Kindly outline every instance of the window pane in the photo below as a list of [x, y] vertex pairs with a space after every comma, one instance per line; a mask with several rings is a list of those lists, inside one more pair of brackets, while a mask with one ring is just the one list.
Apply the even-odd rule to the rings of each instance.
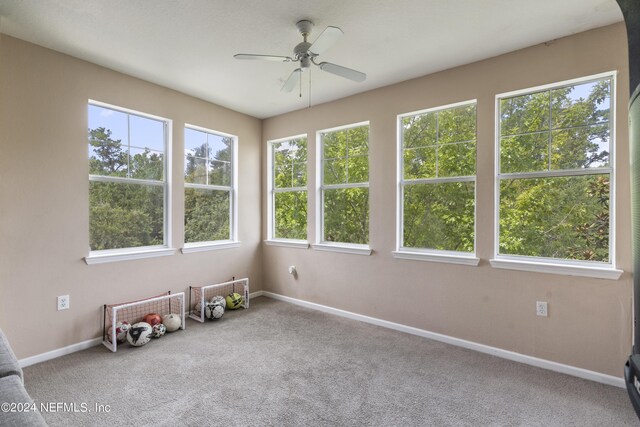
[[476, 115], [475, 104], [462, 107], [452, 108], [438, 112], [438, 144], [457, 142], [471, 141], [476, 139]]
[[207, 145], [207, 134], [204, 132], [188, 128], [185, 128], [185, 143], [184, 141], [185, 149], [185, 156], [188, 155], [195, 156], [203, 158], [207, 158], [210, 154]]
[[347, 130], [348, 144], [348, 156], [364, 155], [368, 155], [368, 126], [363, 126], [359, 127], [353, 128]]
[[94, 129], [90, 129], [88, 137], [89, 145], [89, 160], [90, 174], [95, 175], [125, 177], [128, 175], [128, 146], [113, 138], [111, 131], [102, 127], [99, 127]]
[[230, 162], [231, 160], [233, 139], [229, 137], [224, 137], [219, 135], [213, 134], [208, 134], [208, 144], [210, 152], [210, 158], [221, 161]]
[[88, 126], [90, 130], [101, 128], [110, 132], [110, 138], [114, 141], [120, 142], [125, 148], [129, 146], [128, 134], [128, 122], [127, 113], [125, 113], [107, 108], [94, 105], [88, 105]]
[[337, 159], [333, 160], [326, 160], [323, 162], [324, 178], [324, 184], [339, 184], [347, 182], [346, 171], [346, 163], [345, 159]]
[[548, 170], [548, 158], [549, 136], [548, 132], [538, 133], [500, 138], [500, 173], [515, 173], [522, 172], [543, 171]]
[[404, 186], [403, 213], [403, 247], [468, 252], [474, 252], [474, 182], [455, 182], [453, 183], [425, 184], [413, 184]]
[[436, 144], [437, 138], [436, 113], [427, 113], [422, 115], [407, 117], [403, 118], [403, 144], [404, 148], [409, 148], [422, 147]]
[[597, 125], [571, 128], [552, 132], [552, 146], [551, 169], [566, 169], [589, 168], [604, 167], [609, 166], [609, 123]]
[[336, 131], [323, 134], [322, 133], [323, 154], [323, 159], [337, 158], [341, 157], [345, 157], [347, 153], [346, 142], [346, 131]]
[[276, 167], [275, 171], [274, 184], [275, 188], [292, 188], [292, 172], [291, 165], [283, 165], [285, 166]]
[[186, 156], [185, 173], [185, 182], [197, 184], [206, 185], [207, 175], [207, 164], [206, 159], [192, 156]]
[[274, 193], [274, 237], [278, 238], [307, 240], [307, 191], [293, 191], [291, 192], [282, 192]]
[[409, 179], [432, 178], [436, 177], [436, 146], [404, 150], [404, 179]]
[[438, 177], [472, 176], [475, 175], [476, 165], [476, 143], [457, 143], [455, 144], [447, 144], [443, 145], [438, 148]]
[[516, 179], [502, 180], [500, 184], [500, 220], [499, 253], [503, 254], [609, 262], [609, 207], [610, 177], [607, 173], [600, 175], [530, 179]]
[[306, 163], [293, 163], [292, 167], [293, 169], [293, 176], [292, 187], [303, 187], [307, 185], [307, 167]]
[[216, 161], [214, 160], [209, 162], [209, 179], [208, 184], [213, 185], [230, 186], [232, 178], [231, 177], [231, 163], [224, 161]]
[[500, 136], [506, 136], [548, 130], [550, 125], [549, 120], [550, 113], [549, 96], [549, 91], [523, 95], [500, 100]]
[[369, 236], [369, 204], [368, 200], [369, 192], [369, 188], [349, 188], [347, 189], [340, 189], [324, 190], [324, 241], [331, 242], [338, 242], [360, 244], [367, 244]]
[[348, 183], [364, 183], [368, 182], [369, 178], [368, 167], [368, 155], [361, 156], [349, 157], [347, 166], [348, 176]]
[[92, 181], [89, 187], [90, 211], [90, 247], [92, 251], [101, 250], [160, 245], [164, 244], [164, 186], [98, 182]]
[[554, 129], [608, 122], [610, 113], [610, 91], [611, 81], [608, 79], [553, 90], [551, 91], [553, 124]]
[[131, 148], [130, 153], [130, 177], [132, 178], [150, 180], [162, 181], [164, 173], [164, 156], [162, 152], [155, 151], [151, 151], [147, 149]]
[[157, 151], [164, 151], [164, 123], [160, 121], [130, 114], [129, 117], [130, 145], [139, 148], [146, 148]]
[[230, 224], [230, 191], [216, 190], [185, 188], [185, 243], [202, 242], [231, 239]]

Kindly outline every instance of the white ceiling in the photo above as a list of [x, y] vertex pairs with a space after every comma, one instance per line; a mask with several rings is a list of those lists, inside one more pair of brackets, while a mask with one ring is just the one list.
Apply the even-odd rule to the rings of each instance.
[[297, 89], [290, 93], [280, 92], [280, 87], [296, 65], [291, 63], [240, 61], [233, 58], [234, 53], [252, 53], [290, 56], [294, 46], [302, 40], [295, 27], [297, 20], [308, 19], [316, 23], [310, 42], [328, 25], [340, 27], [345, 33], [341, 40], [321, 56], [321, 60], [335, 63], [367, 73], [367, 81], [356, 83], [313, 68], [311, 101], [314, 105], [497, 55], [579, 32], [621, 21], [623, 17], [615, 0], [210, 0], [1, 0], [0, 5], [0, 32], [50, 48], [260, 118], [264, 118], [307, 107], [309, 103], [307, 76], [303, 79], [303, 97], [299, 98]]

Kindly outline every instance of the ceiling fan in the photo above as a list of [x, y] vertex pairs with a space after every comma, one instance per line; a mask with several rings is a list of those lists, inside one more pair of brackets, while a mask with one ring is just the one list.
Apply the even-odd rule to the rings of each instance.
[[254, 54], [236, 54], [233, 58], [245, 60], [262, 60], [280, 62], [299, 62], [300, 66], [292, 72], [282, 87], [280, 91], [290, 92], [300, 80], [303, 71], [310, 68], [312, 63], [322, 70], [348, 79], [357, 82], [363, 82], [366, 78], [366, 74], [352, 69], [328, 62], [316, 62], [316, 58], [336, 43], [344, 33], [340, 28], [332, 26], [328, 26], [313, 43], [308, 42], [307, 39], [314, 24], [308, 20], [302, 20], [296, 23], [296, 26], [303, 38], [303, 41], [296, 45], [293, 50], [293, 56], [281, 56]]

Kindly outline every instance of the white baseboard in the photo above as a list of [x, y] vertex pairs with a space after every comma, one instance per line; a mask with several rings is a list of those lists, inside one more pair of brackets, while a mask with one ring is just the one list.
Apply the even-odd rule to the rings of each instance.
[[250, 293], [249, 294], [249, 299], [250, 299], [262, 296], [264, 295], [264, 292], [262, 290]]
[[19, 360], [19, 365], [23, 368], [31, 365], [49, 360], [69, 354], [89, 348], [98, 345], [102, 344], [102, 338], [100, 337], [73, 344], [65, 347], [29, 357], [25, 358]]
[[626, 389], [625, 379], [580, 368], [526, 355], [457, 338], [412, 327], [355, 313], [318, 304], [266, 291], [260, 291], [263, 296], [282, 301], [359, 321], [411, 334], [484, 353], [533, 366], [597, 382]]

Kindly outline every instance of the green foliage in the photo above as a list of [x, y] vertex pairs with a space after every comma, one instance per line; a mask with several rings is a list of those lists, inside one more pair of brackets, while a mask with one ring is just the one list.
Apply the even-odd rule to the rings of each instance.
[[211, 190], [205, 189], [185, 188], [185, 243], [202, 242], [221, 240], [228, 240], [231, 238], [230, 217], [230, 192], [222, 190]]
[[369, 189], [366, 187], [356, 187], [358, 188], [336, 189], [330, 189], [324, 190], [324, 240], [328, 242], [344, 242], [358, 244], [367, 244], [369, 240]]
[[272, 144], [274, 183], [274, 189], [283, 190], [274, 192], [273, 205], [274, 215], [273, 238], [306, 240], [307, 236], [307, 142], [306, 138], [299, 138]]
[[274, 238], [307, 240], [307, 191], [288, 191], [286, 192], [278, 192], [274, 194], [275, 217], [274, 232]]

